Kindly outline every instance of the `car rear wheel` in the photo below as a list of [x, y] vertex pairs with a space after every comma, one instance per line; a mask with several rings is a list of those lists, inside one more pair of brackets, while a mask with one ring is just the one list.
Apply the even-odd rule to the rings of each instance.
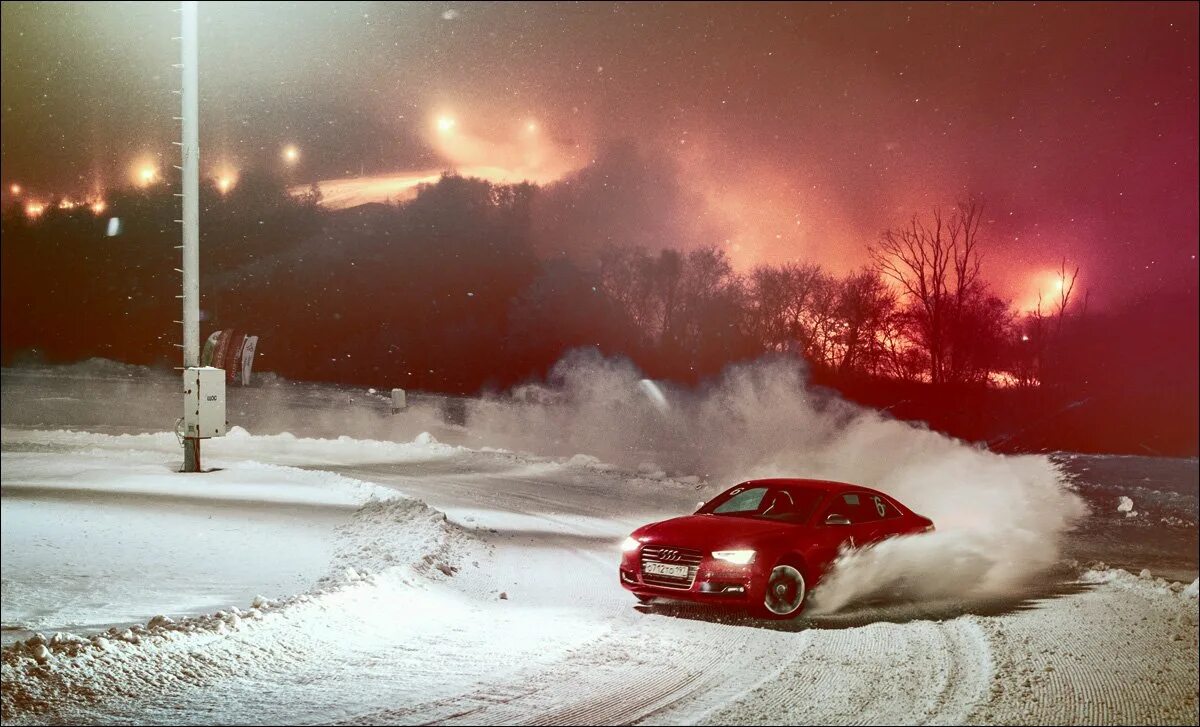
[[804, 576], [798, 568], [792, 565], [780, 564], [771, 571], [764, 594], [763, 604], [761, 610], [762, 614], [769, 618], [782, 619], [791, 618], [797, 615], [803, 610], [807, 594], [807, 586]]

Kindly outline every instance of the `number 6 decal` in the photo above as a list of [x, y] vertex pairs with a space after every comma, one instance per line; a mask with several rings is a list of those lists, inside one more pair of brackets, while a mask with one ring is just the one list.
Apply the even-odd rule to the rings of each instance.
[[878, 514], [881, 518], [886, 517], [887, 513], [886, 507], [881, 497], [875, 495], [873, 498], [875, 505], [876, 510]]

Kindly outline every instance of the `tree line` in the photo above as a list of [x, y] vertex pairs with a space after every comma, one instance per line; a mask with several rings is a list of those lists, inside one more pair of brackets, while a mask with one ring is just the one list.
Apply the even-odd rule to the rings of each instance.
[[[871, 263], [846, 275], [833, 275], [814, 260], [736, 271], [723, 248], [689, 239], [668, 239], [658, 248], [623, 243], [620, 235], [637, 221], [613, 212], [612, 230], [589, 202], [592, 189], [610, 189], [613, 178], [579, 178], [550, 186], [498, 185], [449, 173], [405, 202], [332, 210], [320, 206], [320, 189], [295, 197], [280, 178], [248, 172], [226, 193], [207, 183], [202, 189], [202, 333], [229, 327], [261, 336], [257, 368], [296, 378], [463, 393], [502, 389], [543, 375], [568, 349], [587, 347], [630, 358], [651, 376], [696, 384], [734, 363], [774, 354], [804, 359], [816, 380], [880, 407], [908, 402], [909, 414], [970, 436], [991, 436], [954, 422], [965, 390], [1037, 390], [1042, 412], [1089, 395], [1080, 382], [1110, 380], [1093, 360], [1107, 323], [1087, 313], [1086, 295], [1075, 288], [1079, 271], [1063, 263], [1055, 296], [1029, 313], [1020, 313], [991, 289], [984, 276], [987, 242], [983, 201], [976, 199], [917, 215], [883, 232], [869, 247]], [[7, 365], [26, 356], [52, 361], [104, 356], [134, 363], [177, 365], [178, 355], [177, 201], [166, 187], [110, 192], [104, 215], [52, 205], [36, 220], [14, 206], [3, 214], [3, 357]], [[593, 244], [573, 248], [575, 229]], [[1171, 431], [1176, 440], [1194, 442], [1194, 435]]]

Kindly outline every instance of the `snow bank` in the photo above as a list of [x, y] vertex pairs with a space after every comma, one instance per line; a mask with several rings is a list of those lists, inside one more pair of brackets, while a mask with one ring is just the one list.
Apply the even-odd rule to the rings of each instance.
[[355, 512], [350, 522], [340, 528], [332, 573], [321, 583], [337, 583], [356, 580], [399, 566], [407, 566], [418, 574], [432, 576], [452, 576], [458, 569], [460, 555], [470, 536], [458, 526], [450, 522], [445, 514], [420, 501], [406, 498], [369, 501]]
[[[119, 451], [102, 447], [85, 448], [69, 456], [42, 451], [8, 452], [9, 442], [5, 437], [3, 459], [5, 467], [14, 470], [6, 474], [6, 483], [24, 488], [52, 488], [58, 491], [98, 492], [116, 495], [142, 495], [156, 498], [287, 504], [357, 507], [370, 497], [388, 497], [393, 491], [372, 484], [346, 478], [333, 473], [250, 461], [229, 463], [200, 477], [181, 473], [153, 452], [134, 450]], [[86, 435], [101, 438], [109, 435]]]
[[1148, 569], [1144, 569], [1137, 575], [1123, 569], [1107, 567], [1104, 563], [1095, 563], [1080, 575], [1080, 582], [1094, 584], [1105, 584], [1115, 587], [1134, 591], [1148, 597], [1161, 597], [1170, 596], [1196, 600], [1200, 581], [1195, 580], [1190, 584], [1167, 580], [1161, 577], [1155, 577]]
[[[455, 576], [463, 553], [473, 543], [471, 536], [424, 503], [376, 486], [328, 473], [258, 465], [268, 475], [298, 480], [341, 492], [324, 495], [325, 500], [362, 503], [335, 533], [335, 545], [327, 573], [308, 591], [275, 599], [259, 596], [243, 607], [226, 608], [210, 614], [181, 618], [158, 614], [143, 624], [110, 628], [107, 632], [85, 637], [69, 633], [41, 634], [5, 647], [0, 655], [3, 684], [2, 703], [4, 720], [70, 720], [72, 705], [129, 694], [161, 693], [181, 684], [207, 684], [268, 662], [288, 663], [314, 648], [313, 632], [353, 634], [369, 609], [379, 610], [375, 592], [384, 589], [389, 593], [421, 583]], [[159, 491], [172, 491], [181, 483], [160, 471]], [[223, 473], [215, 473], [201, 484], [218, 490], [235, 486], [217, 481]], [[147, 489], [146, 482], [124, 487], [131, 492]], [[260, 483], [245, 486], [252, 491], [267, 486]], [[384, 598], [396, 606], [395, 594]]]
[[[400, 442], [353, 438], [346, 436], [334, 438], [304, 438], [285, 432], [277, 434], [253, 435], [242, 427], [233, 426], [225, 437], [207, 440], [204, 446], [204, 465], [209, 468], [231, 460], [267, 460], [279, 464], [353, 464], [448, 458], [461, 451], [460, 447], [442, 444], [427, 432], [419, 434], [412, 442]], [[97, 450], [133, 453], [149, 451], [179, 454], [180, 446], [174, 432], [114, 435], [82, 431], [2, 428], [0, 438], [6, 451], [29, 449], [48, 452], [56, 447], [76, 449], [90, 447]]]
[[1059, 537], [1086, 511], [1082, 500], [1067, 488], [1067, 479], [1058, 465], [1041, 456], [1006, 457], [848, 403], [830, 393], [813, 390], [798, 364], [782, 361], [732, 367], [717, 382], [693, 392], [655, 386], [655, 396], [648, 394], [641, 375], [629, 362], [582, 353], [568, 358], [553, 369], [545, 393], [533, 394], [527, 386], [519, 400], [493, 399], [475, 403], [468, 417], [471, 438], [494, 445], [564, 455], [584, 453], [637, 471], [648, 480], [663, 471], [694, 473], [720, 489], [746, 479], [770, 476], [814, 477], [859, 483], [886, 491], [937, 523], [937, 535], [904, 539], [845, 559], [819, 591], [822, 607], [832, 610], [877, 589], [875, 584], [909, 584], [930, 595], [988, 595], [1005, 591], [1057, 561]]
[[94, 357], [79, 362], [64, 364], [31, 363], [12, 370], [20, 371], [23, 375], [56, 378], [73, 378], [91, 380], [106, 380], [153, 377], [165, 377], [170, 375], [169, 371], [98, 357]]

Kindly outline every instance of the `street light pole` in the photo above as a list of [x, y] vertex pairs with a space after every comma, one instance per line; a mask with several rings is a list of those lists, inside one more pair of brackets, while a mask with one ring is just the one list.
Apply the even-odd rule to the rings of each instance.
[[[194, 0], [184, 0], [181, 4], [181, 43], [182, 167], [182, 293], [183, 367], [196, 367], [200, 366], [199, 319], [199, 204], [198, 77], [198, 29], [197, 25], [198, 3]], [[184, 472], [200, 472], [200, 437], [184, 437]]]

